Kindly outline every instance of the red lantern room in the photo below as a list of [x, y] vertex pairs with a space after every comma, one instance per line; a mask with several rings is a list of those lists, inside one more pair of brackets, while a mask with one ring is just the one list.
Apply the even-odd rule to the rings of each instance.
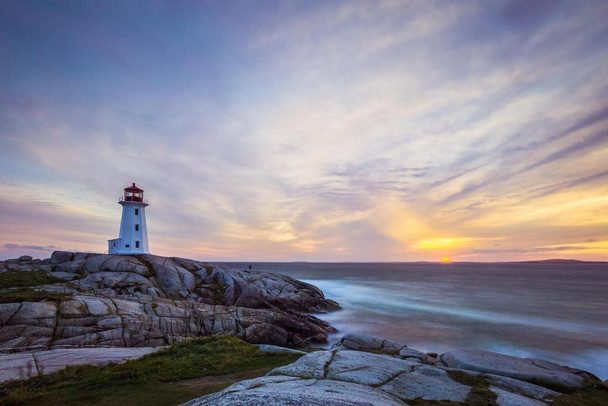
[[124, 189], [124, 201], [143, 202], [143, 190], [137, 187], [135, 183], [133, 183], [132, 186], [128, 187]]

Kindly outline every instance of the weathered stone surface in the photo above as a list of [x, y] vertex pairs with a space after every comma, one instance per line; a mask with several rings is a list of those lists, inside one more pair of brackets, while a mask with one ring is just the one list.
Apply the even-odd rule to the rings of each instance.
[[318, 351], [301, 358], [296, 362], [286, 366], [277, 368], [269, 372], [268, 375], [273, 375], [290, 376], [300, 378], [324, 379], [326, 374], [324, 367], [330, 364], [336, 352], [324, 351]]
[[74, 253], [72, 252], [60, 251], [57, 251], [53, 252], [50, 259], [52, 264], [57, 264], [72, 261], [74, 257]]
[[379, 387], [382, 389], [402, 399], [416, 399], [440, 401], [441, 400], [448, 400], [456, 402], [464, 402], [469, 394], [471, 388], [455, 381], [444, 370], [430, 366], [422, 365], [416, 367], [410, 372], [396, 375], [393, 379]]
[[38, 373], [35, 361], [32, 352], [24, 352], [22, 353], [4, 355], [0, 355], [0, 382], [16, 379], [25, 379], [29, 377], [36, 376]]
[[260, 350], [260, 351], [268, 353], [287, 353], [294, 354], [304, 355], [308, 354], [306, 352], [294, 349], [288, 348], [272, 345], [262, 344], [258, 344], [260, 345], [257, 345]]
[[428, 355], [422, 352], [412, 349], [407, 348], [403, 348], [398, 353], [399, 357], [403, 359], [407, 359], [411, 361], [422, 363], [432, 364], [433, 362]]
[[399, 354], [400, 351], [408, 348], [405, 344], [381, 338], [359, 333], [351, 333], [343, 336], [339, 342], [334, 345], [334, 349], [343, 350], [370, 351], [378, 353], [393, 354], [391, 355]]
[[230, 387], [221, 392], [188, 402], [184, 406], [212, 405], [217, 406], [272, 406], [295, 405], [318, 406], [403, 406], [405, 403], [378, 389], [362, 385], [345, 382], [308, 379], [286, 380], [276, 380], [277, 377], [269, 377], [246, 381], [247, 386], [237, 389]]
[[235, 335], [252, 343], [294, 346], [325, 340], [328, 331], [335, 331], [328, 323], [300, 312], [336, 308], [336, 303], [326, 299], [317, 288], [285, 276], [227, 269], [191, 260], [147, 255], [132, 256], [61, 252], [56, 251], [46, 265], [41, 261], [0, 261], [2, 267], [8, 264], [19, 270], [41, 270], [55, 273], [67, 282], [36, 286], [34, 290], [64, 295], [65, 299], [48, 301], [0, 304], [0, 348], [18, 350], [59, 346], [149, 346], [166, 345], [185, 338], [215, 334]]
[[[496, 404], [504, 406], [527, 405], [531, 406], [548, 405], [562, 393], [538, 385], [506, 376], [480, 373], [477, 369], [468, 370], [421, 364], [419, 359], [401, 359], [400, 355], [379, 354], [374, 352], [348, 350], [341, 346], [330, 350], [309, 353], [293, 363], [270, 371], [265, 377], [239, 382], [220, 392], [196, 399], [184, 404], [188, 406], [211, 405], [327, 405], [441, 404], [477, 404], [484, 399], [491, 398], [492, 392], [496, 397]], [[540, 360], [517, 359], [521, 362], [539, 367], [538, 365], [568, 373], [571, 369]], [[382, 339], [357, 338], [356, 343], [366, 342], [364, 349], [382, 349]], [[496, 360], [503, 366], [516, 360], [503, 360], [499, 354], [486, 353], [484, 357]], [[414, 355], [423, 354], [415, 351]]]
[[[254, 404], [333, 405], [402, 405], [422, 401], [451, 402], [466, 403], [472, 388], [452, 379], [446, 370], [401, 359], [393, 356], [348, 350], [334, 350], [311, 353], [301, 358], [293, 364], [275, 369], [265, 377], [237, 383], [220, 392], [187, 402], [187, 406], [210, 405]], [[499, 396], [506, 400], [518, 399], [518, 393], [509, 398], [510, 392], [497, 387], [496, 391], [505, 391]]]
[[571, 372], [567, 369], [556, 364], [540, 362], [538, 360], [526, 359], [480, 350], [465, 349], [448, 352], [440, 357], [441, 362], [448, 367], [468, 370], [497, 375], [505, 376], [550, 387], [561, 386], [568, 388], [574, 388], [582, 386], [584, 378]]
[[[144, 346], [165, 345], [192, 336], [204, 336], [214, 334], [231, 334], [255, 343], [266, 343], [278, 345], [295, 345], [303, 343], [308, 335], [323, 334], [326, 327], [320, 322], [312, 322], [309, 316], [287, 315], [279, 311], [218, 306], [142, 296], [136, 301], [123, 298], [108, 298], [80, 295], [61, 302], [59, 306], [54, 302], [39, 302], [16, 304], [0, 304], [0, 314], [3, 323], [0, 332], [0, 347], [14, 349], [36, 345], [54, 346], [59, 345], [82, 346], [101, 345], [124, 346]], [[296, 331], [289, 330], [292, 319], [305, 326]], [[27, 336], [21, 333], [28, 330]]]
[[470, 388], [451, 379], [445, 371], [431, 366], [425, 366], [412, 362], [394, 357], [364, 352], [345, 350], [334, 350], [312, 353], [302, 358], [293, 364], [275, 369], [267, 375], [272, 376], [287, 376], [308, 379], [325, 379], [353, 383], [381, 389], [387, 393], [403, 400], [411, 399], [464, 401], [469, 393]]
[[310, 354], [293, 364], [275, 369], [268, 374], [273, 375], [282, 375], [299, 377], [303, 378], [328, 379], [371, 385], [380, 385], [394, 375], [412, 370], [413, 364], [396, 358], [388, 357], [380, 357], [375, 354], [355, 351], [322, 351]]
[[51, 373], [72, 365], [102, 365], [112, 363], [121, 363], [130, 359], [135, 359], [160, 349], [160, 347], [153, 348], [149, 347], [142, 347], [140, 348], [82, 348], [60, 349], [32, 352], [24, 352], [12, 354], [0, 354], [0, 382], [13, 379], [25, 379], [42, 374], [46, 374]]
[[559, 396], [560, 393], [544, 387], [527, 382], [503, 376], [489, 374], [485, 374], [486, 380], [493, 387], [497, 387], [511, 392], [518, 393], [527, 397], [539, 400], [549, 399], [552, 397]]
[[255, 308], [274, 308], [304, 312], [313, 312], [333, 310], [340, 308], [336, 302], [326, 299], [318, 288], [284, 275], [243, 270], [230, 269], [188, 259], [162, 257], [148, 254], [135, 256], [119, 255], [108, 255], [55, 251], [51, 257], [52, 271], [62, 273], [60, 277], [68, 279], [66, 272], [85, 276], [83, 280], [74, 281], [73, 285], [82, 290], [90, 290], [107, 295], [126, 295], [139, 294], [192, 300], [209, 304]]
[[49, 270], [52, 268], [45, 269], [43, 265], [42, 269], [48, 272], [53, 276], [57, 278], [68, 280], [72, 280], [78, 277], [78, 275], [72, 272], [59, 272], [61, 271], [53, 272]]
[[489, 389], [497, 395], [496, 403], [500, 406], [543, 406], [547, 405], [547, 403], [536, 400], [496, 387], [491, 386]]
[[[33, 303], [27, 302], [23, 302], [12, 316], [6, 323], [16, 325], [20, 324], [25, 325], [31, 325], [49, 327], [54, 327], [57, 311], [57, 305], [53, 302], [39, 302]], [[4, 304], [0, 304], [1, 308]], [[3, 313], [0, 309], [0, 314]]]
[[342, 350], [351, 350], [371, 352], [398, 356], [403, 359], [407, 359], [413, 362], [424, 364], [434, 365], [436, 361], [436, 354], [429, 355], [417, 350], [407, 348], [407, 344], [359, 333], [351, 333], [343, 336], [340, 341], [331, 348], [341, 351]]

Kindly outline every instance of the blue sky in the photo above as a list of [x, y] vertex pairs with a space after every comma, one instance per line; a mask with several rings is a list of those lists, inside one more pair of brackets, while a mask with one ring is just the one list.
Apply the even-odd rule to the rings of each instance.
[[107, 240], [117, 236], [121, 212], [116, 197], [133, 181], [147, 191], [150, 247], [153, 253], [216, 260], [396, 261], [453, 259], [483, 261], [563, 257], [608, 260], [608, 3], [600, 1], [345, 1], [318, 2], [306, 1], [179, 1], [0, 1], [0, 256], [6, 258], [28, 253], [43, 258], [55, 249], [104, 252]]

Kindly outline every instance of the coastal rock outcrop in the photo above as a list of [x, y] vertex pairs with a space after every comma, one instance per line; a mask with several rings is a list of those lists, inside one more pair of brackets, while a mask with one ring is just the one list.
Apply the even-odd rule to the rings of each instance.
[[[565, 391], [573, 390], [591, 382], [600, 383], [593, 375], [572, 368], [562, 367], [547, 361], [522, 359], [479, 350], [456, 351], [436, 357], [424, 357], [424, 362], [417, 357], [403, 359], [399, 352], [407, 348], [398, 343], [373, 337], [357, 335], [346, 335], [334, 349], [310, 353], [292, 364], [274, 369], [264, 377], [239, 382], [219, 392], [186, 402], [183, 406], [255, 405], [268, 406], [289, 404], [300, 405], [356, 405], [465, 404], [537, 406], [550, 404]], [[487, 363], [496, 362], [497, 366], [490, 371], [479, 371], [487, 367]], [[559, 376], [558, 385], [552, 380], [546, 380], [547, 375]], [[446, 367], [446, 361], [450, 364], [459, 360], [458, 368]], [[360, 348], [354, 351], [345, 347], [351, 343]], [[385, 354], [384, 350], [390, 351], [393, 355]], [[570, 386], [563, 386], [564, 381]], [[537, 369], [528, 366], [533, 364]]]
[[409, 349], [406, 344], [386, 339], [384, 339], [360, 333], [350, 333], [343, 336], [332, 348], [339, 351], [344, 350], [350, 350], [370, 352], [396, 356], [402, 359], [407, 359], [413, 362], [435, 365], [437, 354], [427, 354], [413, 349]]
[[318, 288], [284, 275], [233, 269], [182, 258], [171, 258], [152, 255], [109, 255], [56, 251], [48, 260], [33, 260], [29, 257], [0, 262], [0, 272], [22, 272], [41, 273], [54, 283], [15, 288], [3, 288], [0, 294], [5, 296], [0, 304], [0, 350], [11, 351], [61, 347], [109, 346], [114, 347], [152, 347], [165, 345], [190, 337], [218, 334], [233, 335], [252, 343], [261, 343], [285, 346], [298, 346], [326, 340], [327, 332], [336, 331], [327, 323], [306, 313], [330, 311], [340, 308], [337, 303], [325, 298]]
[[481, 350], [465, 349], [448, 352], [441, 355], [437, 364], [452, 368], [456, 368], [483, 373], [508, 377], [523, 381], [531, 382], [550, 387], [570, 389], [580, 387], [586, 379], [599, 379], [588, 372], [573, 368], [561, 366], [545, 360], [515, 357]]
[[82, 365], [103, 365], [113, 363], [121, 363], [156, 351], [163, 347], [139, 347], [137, 348], [81, 348], [59, 349], [16, 353], [12, 354], [0, 354], [0, 382], [15, 379], [24, 379], [61, 370], [67, 366]]

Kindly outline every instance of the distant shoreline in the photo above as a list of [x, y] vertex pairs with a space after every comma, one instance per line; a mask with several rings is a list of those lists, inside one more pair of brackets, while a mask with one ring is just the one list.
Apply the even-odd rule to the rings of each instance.
[[536, 264], [534, 263], [543, 264], [608, 264], [608, 261], [589, 261], [573, 259], [547, 259], [545, 260], [515, 261], [451, 261], [447, 262], [437, 261], [250, 261], [236, 260], [232, 261], [228, 260], [206, 260], [207, 262], [216, 263], [253, 264], [267, 263], [270, 264], [439, 264], [443, 265], [456, 264]]

